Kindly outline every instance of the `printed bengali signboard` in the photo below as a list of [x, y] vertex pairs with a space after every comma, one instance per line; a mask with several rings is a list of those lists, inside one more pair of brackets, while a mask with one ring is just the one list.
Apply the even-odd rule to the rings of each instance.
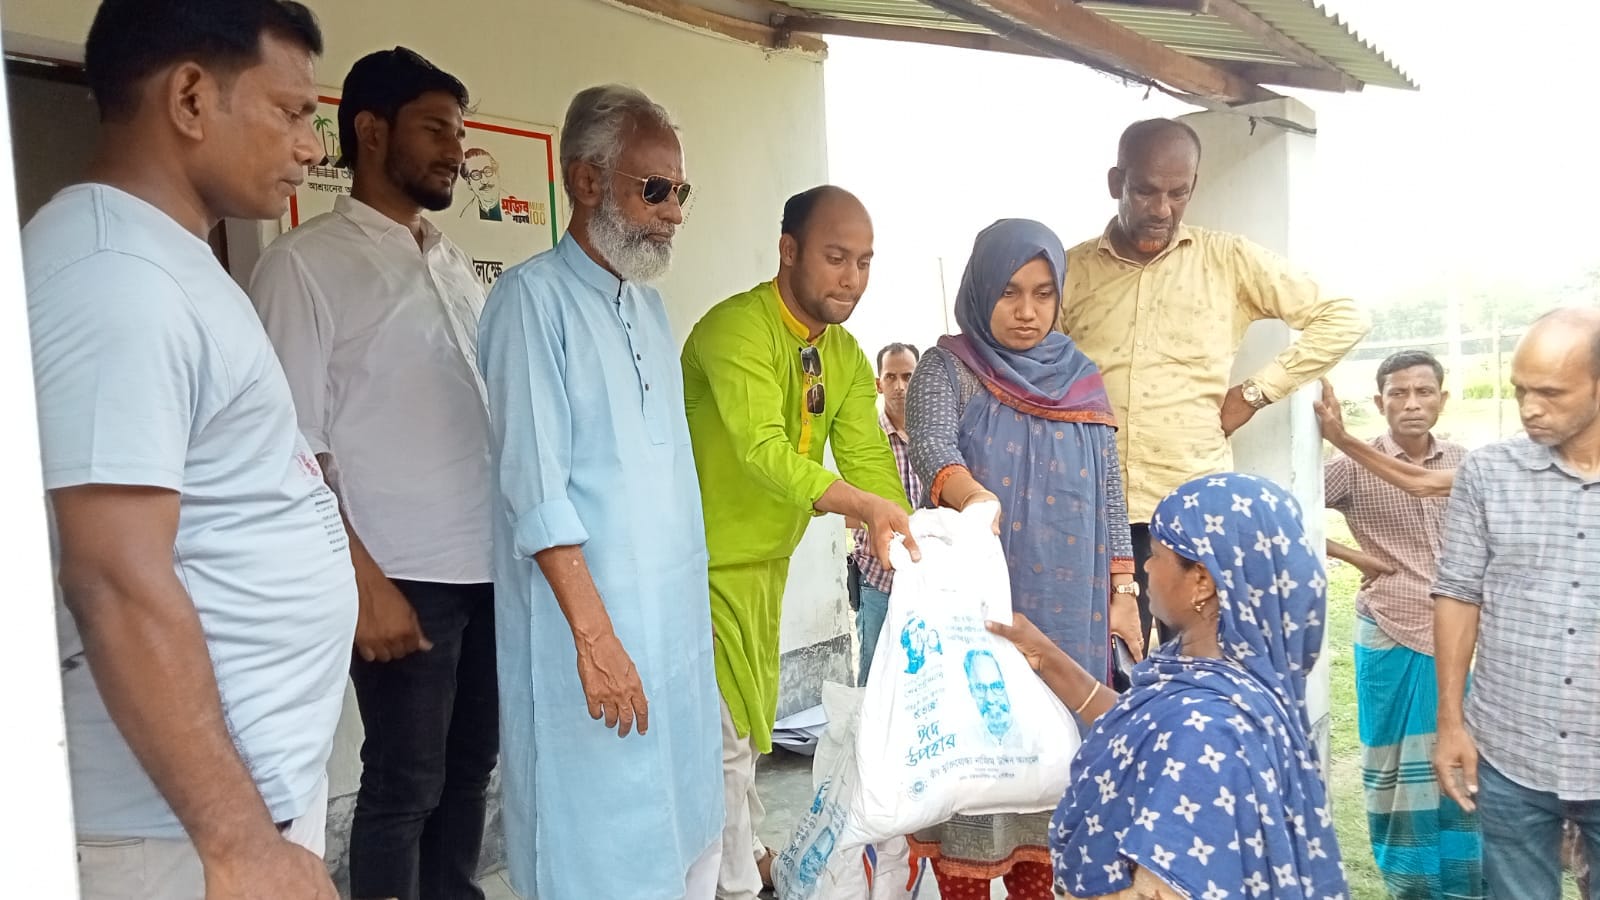
[[[451, 208], [425, 215], [472, 258], [479, 278], [487, 291], [504, 269], [554, 246], [559, 234], [558, 182], [556, 177], [557, 130], [553, 127], [475, 115], [466, 120], [465, 158]], [[283, 225], [288, 229], [333, 208], [336, 196], [351, 193], [351, 171], [333, 166], [340, 154], [336, 93], [324, 93], [313, 123], [327, 155], [326, 165], [311, 166], [307, 178], [292, 198]]]

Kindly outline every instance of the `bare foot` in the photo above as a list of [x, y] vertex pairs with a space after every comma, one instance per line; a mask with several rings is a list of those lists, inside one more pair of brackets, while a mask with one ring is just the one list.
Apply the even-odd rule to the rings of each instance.
[[777, 856], [775, 852], [769, 848], [762, 857], [757, 860], [757, 867], [764, 887], [769, 889], [774, 887], [774, 883], [772, 879], [771, 868]]

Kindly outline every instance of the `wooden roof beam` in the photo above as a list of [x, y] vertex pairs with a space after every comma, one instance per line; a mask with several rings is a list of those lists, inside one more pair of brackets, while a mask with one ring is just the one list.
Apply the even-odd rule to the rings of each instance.
[[1332, 92], [1359, 92], [1365, 87], [1364, 83], [1339, 71], [1260, 63], [1221, 61], [1215, 61], [1215, 65], [1253, 83]]
[[779, 28], [797, 32], [917, 43], [1049, 58], [1055, 58], [1038, 49], [988, 32], [979, 33], [879, 23], [859, 22], [841, 19], [817, 17], [785, 19]]
[[815, 38], [789, 33], [787, 29], [776, 28], [763, 22], [755, 22], [705, 9], [684, 0], [606, 0], [614, 5], [637, 10], [685, 25], [698, 30], [714, 33], [739, 41], [771, 49], [790, 49], [823, 55], [827, 48], [824, 42]]
[[1216, 101], [1237, 104], [1270, 99], [1276, 95], [1233, 73], [1174, 50], [1140, 35], [1068, 0], [984, 0], [988, 7], [1025, 24], [1030, 28], [1110, 65], [1157, 80], [1178, 90]]
[[796, 17], [801, 18], [808, 17], [814, 14], [782, 2], [778, 0], [737, 0], [740, 4], [765, 12], [771, 19]]
[[1205, 14], [1210, 0], [1075, 0], [1080, 3], [1091, 2], [1138, 8], [1160, 9]]

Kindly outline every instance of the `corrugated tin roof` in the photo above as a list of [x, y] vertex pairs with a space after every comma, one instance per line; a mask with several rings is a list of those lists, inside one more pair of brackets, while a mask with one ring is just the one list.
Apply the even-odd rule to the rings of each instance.
[[1314, 0], [1238, 0], [1242, 4], [1280, 31], [1359, 80], [1373, 85], [1416, 90], [1417, 86], [1409, 76], [1371, 43], [1361, 37], [1340, 16], [1328, 13], [1322, 5]]
[[[1235, 0], [1282, 34], [1356, 79], [1370, 85], [1404, 89], [1417, 89], [1409, 77], [1371, 44], [1358, 36], [1340, 17], [1330, 14], [1315, 0]], [[1198, 58], [1294, 66], [1297, 62], [1286, 58], [1226, 20], [1213, 14], [1088, 0], [1081, 5], [1114, 22], [1173, 49]]]
[[[1204, 60], [1304, 67], [1226, 19], [1209, 12], [1163, 7], [1146, 2], [1137, 5], [1097, 0], [1082, 0], [1081, 6], [1140, 35], [1189, 56]], [[1328, 13], [1317, 0], [1233, 0], [1281, 34], [1322, 59], [1346, 75], [1365, 84], [1403, 89], [1417, 89], [1409, 77], [1380, 51], [1357, 35], [1340, 17]], [[785, 5], [816, 16], [858, 22], [965, 32], [991, 32], [990, 28], [939, 8], [936, 0], [783, 0]], [[967, 1], [992, 12], [981, 0]], [[1033, 31], [1019, 24], [1017, 30]]]
[[1090, 0], [1081, 5], [1114, 22], [1150, 39], [1183, 53], [1200, 58], [1244, 62], [1295, 65], [1294, 61], [1286, 59], [1231, 23], [1214, 15], [1188, 12], [1174, 9], [1139, 8]]

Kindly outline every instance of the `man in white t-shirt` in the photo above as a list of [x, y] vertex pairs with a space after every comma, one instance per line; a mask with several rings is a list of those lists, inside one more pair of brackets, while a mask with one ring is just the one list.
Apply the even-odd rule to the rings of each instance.
[[421, 214], [449, 208], [463, 161], [463, 117], [469, 94], [461, 82], [404, 47], [372, 53], [358, 61], [345, 79], [339, 109], [341, 163], [353, 169], [352, 195], [337, 198], [334, 209], [297, 227], [266, 249], [249, 290], [286, 372], [301, 428], [343, 507], [361, 599], [351, 673], [365, 731], [362, 773], [349, 846], [351, 897], [468, 900], [484, 897], [476, 884], [488, 785], [498, 751], [498, 709], [491, 551], [489, 415], [477, 367], [477, 330], [485, 298], [469, 258]]
[[313, 65], [322, 37], [308, 9], [286, 0], [107, 0], [98, 10], [86, 46], [86, 71], [103, 120], [99, 145], [85, 182], [61, 191], [23, 230], [23, 244], [45, 484], [49, 491], [59, 572], [62, 676], [83, 898], [249, 900], [337, 897], [320, 855], [327, 800], [325, 769], [340, 709], [357, 608], [353, 574], [337, 504], [298, 429], [288, 384], [247, 297], [219, 265], [205, 237], [221, 218], [275, 219], [321, 149], [310, 123], [317, 105]]

